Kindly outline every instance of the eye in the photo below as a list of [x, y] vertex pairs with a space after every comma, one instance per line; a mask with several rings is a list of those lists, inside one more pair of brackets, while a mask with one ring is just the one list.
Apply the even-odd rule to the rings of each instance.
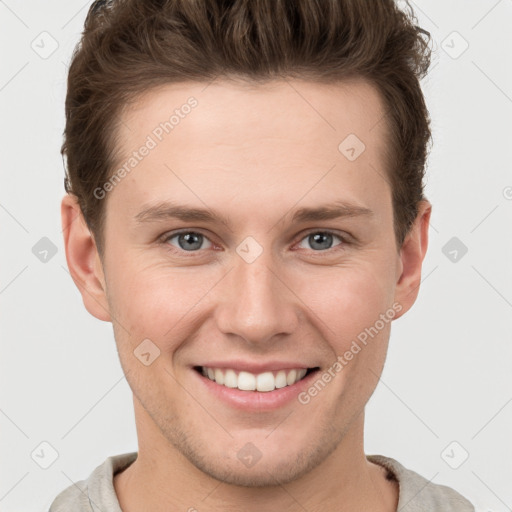
[[[189, 230], [165, 234], [160, 241], [164, 244], [172, 246], [172, 250], [178, 252], [183, 251], [191, 253], [198, 252], [202, 249], [208, 249], [213, 247], [212, 242], [203, 234], [199, 232]], [[325, 252], [331, 249], [334, 249], [339, 246], [344, 246], [349, 243], [342, 236], [330, 231], [313, 231], [302, 238], [298, 246], [300, 248], [311, 249], [316, 252]], [[334, 239], [337, 239], [341, 242], [333, 246]], [[310, 247], [304, 247], [303, 243], [307, 243]]]
[[[200, 233], [192, 231], [184, 231], [176, 233], [166, 236], [162, 241], [163, 243], [167, 243], [182, 250], [189, 252], [195, 252], [202, 248], [209, 248], [213, 245], [206, 236]], [[201, 247], [206, 240], [210, 245], [206, 247]], [[171, 242], [174, 239], [176, 239], [176, 243]]]
[[[332, 248], [332, 243], [334, 238], [337, 238], [341, 243], [335, 245], [334, 247], [341, 245], [345, 245], [345, 240], [341, 236], [329, 231], [315, 231], [317, 232], [312, 232], [307, 235], [302, 239], [301, 244], [305, 241], [310, 244], [311, 248], [316, 251], [323, 251], [328, 250]], [[304, 248], [300, 244], [299, 247]]]

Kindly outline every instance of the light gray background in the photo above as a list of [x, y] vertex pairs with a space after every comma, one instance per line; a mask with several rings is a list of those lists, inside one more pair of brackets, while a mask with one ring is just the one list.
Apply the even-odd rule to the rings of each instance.
[[[433, 121], [434, 146], [428, 162], [427, 194], [433, 205], [430, 243], [419, 300], [410, 312], [393, 324], [389, 355], [380, 383], [367, 408], [366, 452], [391, 456], [434, 482], [451, 486], [474, 502], [478, 510], [501, 512], [512, 509], [512, 346], [511, 342], [512, 312], [512, 70], [512, 0], [418, 0], [413, 3], [421, 25], [432, 33], [435, 52], [430, 76], [422, 82]], [[90, 2], [53, 0], [45, 1], [0, 0], [0, 49], [1, 159], [0, 216], [3, 249], [0, 270], [0, 295], [2, 319], [0, 386], [0, 511], [46, 511], [54, 497], [73, 482], [87, 477], [107, 456], [137, 450], [131, 394], [117, 358], [111, 326], [88, 315], [66, 268], [58, 206], [64, 193], [60, 145], [62, 141], [66, 71]], [[43, 263], [33, 252], [33, 247], [45, 236], [56, 245], [56, 254]], [[469, 250], [454, 262], [445, 245], [456, 236]], [[51, 449], [41, 443], [50, 443], [59, 456], [46, 470], [39, 465], [51, 463]], [[459, 464], [467, 451], [469, 457], [457, 470], [450, 467]]]

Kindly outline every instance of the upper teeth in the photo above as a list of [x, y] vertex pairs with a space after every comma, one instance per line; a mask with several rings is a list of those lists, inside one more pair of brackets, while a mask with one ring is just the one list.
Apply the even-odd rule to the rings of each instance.
[[280, 370], [276, 372], [267, 371], [256, 375], [245, 371], [236, 372], [234, 369], [221, 369], [217, 368], [201, 367], [203, 375], [213, 381], [230, 388], [237, 388], [241, 390], [252, 391], [256, 390], [262, 392], [272, 391], [277, 388], [282, 388], [288, 385], [291, 385], [300, 380], [305, 376], [307, 369], [302, 368], [287, 370]]

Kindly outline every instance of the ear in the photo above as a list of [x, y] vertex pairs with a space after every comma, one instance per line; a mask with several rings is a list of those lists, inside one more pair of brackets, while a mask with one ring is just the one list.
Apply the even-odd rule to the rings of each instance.
[[432, 206], [427, 200], [422, 200], [419, 204], [417, 216], [400, 249], [400, 255], [398, 263], [398, 279], [395, 290], [395, 301], [402, 305], [402, 309], [395, 319], [401, 316], [410, 309], [416, 300], [418, 294], [421, 281], [421, 277], [422, 263], [426, 254], [428, 243], [428, 234], [429, 224]]
[[61, 205], [61, 216], [67, 265], [73, 281], [81, 293], [84, 305], [90, 314], [103, 321], [111, 321], [102, 264], [97, 250], [95, 241], [86, 223], [79, 205], [75, 196], [68, 194], [63, 198]]

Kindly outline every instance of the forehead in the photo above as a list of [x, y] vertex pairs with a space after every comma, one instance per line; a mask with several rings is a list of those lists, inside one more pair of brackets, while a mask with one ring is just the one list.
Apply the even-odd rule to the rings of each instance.
[[116, 188], [113, 195], [128, 193], [132, 199], [142, 200], [157, 194], [163, 196], [177, 188], [170, 186], [172, 181], [186, 193], [246, 195], [261, 201], [264, 193], [272, 201], [272, 187], [283, 191], [283, 186], [296, 201], [310, 187], [323, 176], [328, 175], [311, 193], [323, 193], [335, 184], [345, 183], [347, 194], [352, 195], [362, 192], [372, 195], [370, 180], [382, 190], [382, 178], [385, 174], [386, 137], [385, 108], [377, 91], [372, 85], [360, 80], [328, 84], [295, 80], [280, 80], [259, 84], [216, 80], [209, 84], [191, 82], [162, 86], [143, 95], [126, 109], [120, 119], [117, 139], [120, 151], [117, 166], [125, 165], [143, 145], [152, 146]]
[[[120, 139], [129, 149], [138, 143], [137, 137], [142, 133], [150, 134], [162, 124], [170, 121], [172, 132], [168, 133], [174, 140], [181, 141], [193, 131], [194, 138], [207, 137], [212, 143], [221, 142], [248, 143], [247, 136], [260, 137], [282, 136], [286, 132], [286, 140], [325, 139], [328, 144], [353, 133], [366, 142], [371, 143], [381, 135], [385, 123], [380, 123], [386, 112], [377, 89], [360, 78], [331, 84], [295, 80], [275, 80], [259, 84], [239, 81], [217, 80], [210, 84], [193, 82], [164, 85], [151, 90], [141, 95], [126, 108], [120, 119], [119, 133]], [[295, 123], [300, 116], [302, 123]], [[193, 102], [195, 106], [188, 106]]]

